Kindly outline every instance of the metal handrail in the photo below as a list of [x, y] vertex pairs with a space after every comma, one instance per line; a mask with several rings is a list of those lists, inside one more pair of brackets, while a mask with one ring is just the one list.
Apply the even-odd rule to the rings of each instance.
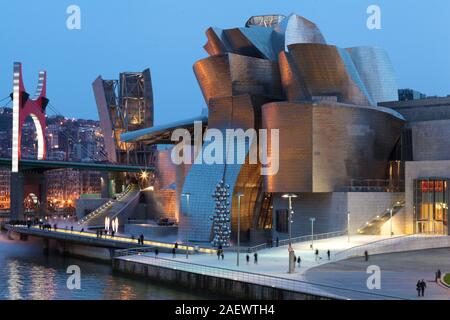
[[[340, 260], [352, 257], [359, 256], [363, 255], [365, 253], [361, 250], [367, 251], [370, 254], [370, 251], [376, 248], [385, 247], [397, 242], [401, 241], [405, 239], [414, 239], [427, 237], [431, 238], [433, 236], [428, 236], [421, 234], [415, 234], [411, 235], [404, 235], [392, 237], [371, 242], [352, 247], [335, 253], [334, 256], [336, 260]], [[440, 237], [438, 234], [436, 237]]]
[[[347, 234], [347, 230], [340, 230], [342, 231], [338, 231], [326, 233], [316, 234], [312, 237], [312, 235], [308, 235], [291, 238], [291, 243], [297, 243], [311, 241], [312, 239], [317, 240], [327, 239], [329, 238], [342, 236]], [[267, 243], [260, 244], [250, 247], [248, 247], [247, 250], [249, 252], [254, 252], [265, 249], [273, 247], [275, 242], [277, 242], [272, 240], [271, 244]], [[289, 243], [289, 239], [278, 240], [278, 246], [288, 245]]]
[[114, 203], [114, 202], [119, 201], [124, 198], [127, 194], [134, 190], [135, 189], [131, 186], [133, 185], [128, 185], [126, 189], [116, 197], [116, 200], [109, 200], [98, 208], [88, 214], [83, 218], [82, 218], [80, 222], [82, 223], [86, 223], [90, 220], [100, 215], [106, 210], [110, 209]]
[[[297, 292], [310, 294], [333, 299], [348, 299], [347, 294], [356, 294], [379, 299], [392, 299], [403, 300], [406, 298], [395, 296], [375, 293], [359, 290], [340, 287], [319, 283], [308, 282], [303, 280], [289, 279], [277, 276], [256, 273], [245, 271], [241, 271], [219, 267], [205, 265], [189, 262], [178, 261], [161, 257], [145, 255], [140, 255], [138, 259], [132, 260], [129, 258], [121, 258], [129, 261], [133, 261], [137, 263], [147, 263], [168, 269], [177, 270], [212, 276], [250, 283], [262, 285], [274, 288], [278, 288]], [[324, 290], [332, 289], [339, 292], [339, 294], [334, 294]]]

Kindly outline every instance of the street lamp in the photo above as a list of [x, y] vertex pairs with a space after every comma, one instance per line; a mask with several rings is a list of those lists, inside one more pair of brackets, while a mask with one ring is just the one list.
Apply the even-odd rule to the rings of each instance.
[[238, 198], [238, 215], [237, 234], [237, 266], [239, 266], [239, 262], [240, 258], [239, 259], [240, 249], [240, 225], [241, 207], [241, 197], [245, 195], [244, 194], [240, 192], [239, 192], [236, 194]]
[[313, 217], [310, 218], [311, 224], [311, 247], [313, 250], [314, 246], [314, 224], [315, 218]]
[[348, 242], [350, 242], [350, 213], [348, 210], [347, 215], [347, 228], [348, 238]]
[[[182, 196], [186, 197], [187, 204], [187, 208], [186, 217], [189, 215], [190, 209], [190, 193], [182, 193]], [[189, 255], [188, 240], [188, 231], [187, 224], [188, 218], [186, 218], [186, 245], [185, 243], [186, 249], [186, 258], [187, 260]]]
[[389, 209], [390, 217], [390, 235], [392, 238], [393, 234], [393, 223], [392, 219], [393, 213], [393, 208], [391, 208]]
[[289, 238], [289, 249], [288, 247], [289, 255], [288, 257], [289, 261], [289, 267], [288, 271], [289, 273], [293, 273], [295, 268], [295, 261], [293, 261], [294, 257], [294, 253], [292, 249], [291, 237], [292, 235], [292, 223], [293, 215], [292, 202], [292, 198], [297, 198], [297, 194], [285, 194], [281, 196], [284, 198], [288, 198], [289, 202], [288, 226]]
[[292, 198], [297, 198], [297, 195], [295, 194], [285, 194], [281, 196], [284, 198], [288, 198], [289, 202], [289, 212], [288, 217], [289, 225], [288, 223], [289, 241], [289, 246], [291, 246], [291, 242], [292, 230], [291, 225], [293, 221], [292, 220], [293, 216], [292, 202]]

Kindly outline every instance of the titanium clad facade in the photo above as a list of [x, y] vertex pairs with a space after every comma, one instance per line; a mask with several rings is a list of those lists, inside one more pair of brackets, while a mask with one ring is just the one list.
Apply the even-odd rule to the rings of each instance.
[[305, 43], [309, 43], [326, 44], [326, 41], [318, 27], [311, 21], [303, 17], [299, 16], [295, 14], [290, 14], [287, 18], [283, 19], [280, 23], [274, 26], [274, 28], [278, 34], [281, 34], [284, 38], [284, 46], [287, 51], [289, 45], [294, 44]]
[[375, 103], [398, 100], [398, 88], [395, 77], [394, 69], [388, 55], [383, 49], [374, 47], [364, 46], [366, 47], [356, 47], [347, 49], [366, 88]]
[[[187, 236], [190, 240], [206, 242], [211, 241], [211, 232], [212, 222], [209, 217], [213, 214], [215, 203], [212, 196], [217, 184], [222, 180], [230, 186], [230, 193], [231, 223], [232, 229], [236, 230], [235, 217], [237, 208], [235, 203], [236, 199], [235, 194], [240, 191], [245, 193], [246, 198], [242, 203], [243, 217], [241, 231], [250, 226], [253, 217], [254, 203], [248, 202], [256, 197], [252, 186], [260, 185], [259, 166], [238, 162], [237, 156], [239, 148], [236, 143], [233, 150], [233, 163], [227, 164], [225, 159], [228, 157], [227, 148], [231, 146], [223, 141], [222, 146], [221, 164], [216, 163], [212, 164], [205, 163], [192, 165], [184, 184], [182, 193], [190, 194], [190, 213], [189, 215], [185, 196], [181, 201], [181, 207], [179, 229], [179, 237], [182, 241]], [[225, 138], [225, 130], [232, 128], [241, 128], [245, 130], [256, 126], [257, 117], [254, 112], [267, 100], [246, 94], [244, 95], [216, 98], [209, 101], [209, 128], [220, 130]], [[204, 142], [201, 154], [209, 154], [210, 143]], [[243, 153], [246, 159], [250, 147], [247, 142]]]
[[[401, 116], [393, 112], [376, 108], [355, 106], [336, 103], [294, 103], [282, 102], [263, 105], [263, 128], [280, 130], [280, 168], [278, 174], [265, 177], [265, 187], [267, 192], [330, 192], [341, 191], [348, 186], [351, 178], [372, 179], [387, 179], [388, 159], [400, 135], [404, 122]], [[272, 153], [269, 139], [269, 155]]]
[[249, 94], [264, 95], [276, 97], [282, 97], [278, 64], [267, 60], [239, 55], [230, 54], [209, 57], [201, 60], [194, 64], [194, 71], [206, 102], [213, 98], [237, 95], [249, 93]]
[[308, 91], [305, 95], [314, 96], [336, 96], [339, 102], [361, 105], [369, 105], [374, 104], [368, 95], [363, 83], [358, 74], [350, 58], [343, 50], [339, 50], [336, 46], [317, 44], [294, 44], [289, 46], [289, 54], [293, 65], [291, 66], [305, 83]]

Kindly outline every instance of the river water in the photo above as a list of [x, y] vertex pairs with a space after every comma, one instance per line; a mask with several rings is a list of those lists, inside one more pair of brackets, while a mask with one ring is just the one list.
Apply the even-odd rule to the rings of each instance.
[[[153, 283], [149, 280], [131, 278], [113, 273], [110, 265], [67, 257], [63, 257], [56, 254], [44, 255], [42, 251], [42, 242], [9, 240], [4, 232], [0, 232], [0, 300], [11, 299], [62, 299], [66, 300], [79, 299], [97, 300], [102, 299], [148, 299], [155, 300], [162, 299], [166, 300], [177, 299], [206, 299], [207, 297], [183, 288], [178, 288]], [[69, 265], [78, 265], [81, 270], [81, 289], [71, 290], [67, 288], [67, 280], [70, 275], [66, 273]]]

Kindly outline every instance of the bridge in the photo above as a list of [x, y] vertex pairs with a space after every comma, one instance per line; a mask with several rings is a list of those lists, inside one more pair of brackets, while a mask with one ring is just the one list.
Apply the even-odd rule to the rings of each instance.
[[[134, 166], [119, 164], [103, 163], [81, 162], [58, 161], [46, 160], [35, 160], [21, 159], [19, 162], [19, 170], [22, 171], [30, 170], [35, 171], [44, 171], [49, 170], [69, 168], [79, 170], [83, 170], [105, 172], [122, 172], [133, 173], [150, 172], [154, 171], [154, 167]], [[12, 158], [0, 158], [0, 167], [11, 167], [12, 163]]]
[[[23, 82], [22, 63], [15, 62], [13, 70], [13, 91], [9, 96], [13, 104], [12, 125], [12, 147], [11, 158], [0, 158], [0, 167], [6, 167], [11, 169], [10, 190], [10, 219], [15, 220], [22, 220], [24, 216], [24, 199], [26, 194], [34, 194], [39, 198], [40, 202], [39, 212], [43, 215], [47, 212], [47, 186], [44, 175], [45, 171], [57, 169], [69, 169], [95, 171], [102, 172], [101, 179], [101, 193], [103, 198], [112, 198], [112, 192], [109, 187], [111, 180], [116, 178], [124, 185], [132, 180], [127, 173], [143, 173], [146, 177], [148, 172], [154, 171], [153, 167], [135, 166], [104, 162], [71, 162], [47, 160], [46, 125], [46, 107], [52, 107], [46, 94], [46, 71], [39, 72], [37, 88], [34, 95], [30, 95], [26, 90]], [[21, 142], [22, 130], [28, 117], [32, 119], [36, 130], [37, 142], [37, 160], [21, 159]]]

